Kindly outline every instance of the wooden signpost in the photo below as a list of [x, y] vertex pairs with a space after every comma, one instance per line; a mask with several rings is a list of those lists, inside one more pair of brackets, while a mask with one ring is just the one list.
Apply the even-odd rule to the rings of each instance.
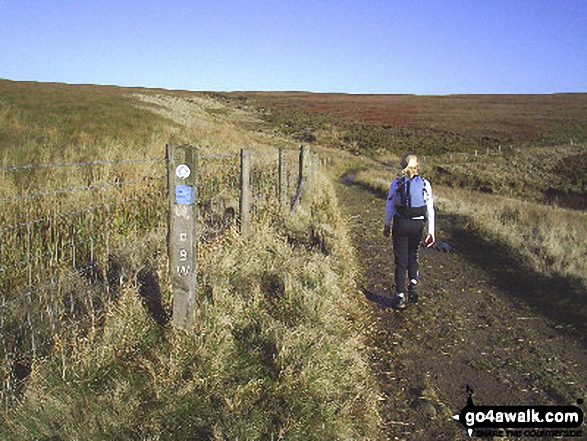
[[198, 216], [196, 198], [198, 167], [198, 153], [196, 148], [185, 145], [177, 146], [168, 144], [167, 149], [168, 169], [169, 207], [168, 240], [171, 289], [173, 294], [173, 321], [178, 327], [189, 329], [193, 324], [194, 320], [196, 285], [196, 259], [198, 235], [197, 228], [197, 220]]

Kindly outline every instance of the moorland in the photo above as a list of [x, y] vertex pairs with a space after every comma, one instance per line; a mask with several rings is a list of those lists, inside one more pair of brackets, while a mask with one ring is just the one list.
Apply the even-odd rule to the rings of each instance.
[[[0, 154], [3, 178], [2, 277], [29, 279], [24, 311], [7, 313], [13, 293], [3, 287], [2, 323], [28, 322], [42, 316], [47, 329], [38, 334], [49, 342], [36, 354], [19, 357], [4, 349], [3, 384], [16, 386], [4, 391], [0, 433], [7, 439], [102, 437], [168, 439], [179, 436], [205, 439], [291, 437], [308, 439], [466, 437], [450, 416], [464, 405], [464, 381], [474, 384], [479, 400], [512, 399], [512, 403], [569, 404], [584, 396], [587, 271], [587, 213], [587, 94], [445, 96], [315, 94], [302, 92], [198, 92], [21, 82], [0, 80]], [[187, 334], [152, 315], [152, 301], [168, 316], [172, 302], [168, 284], [164, 188], [135, 197], [152, 168], [114, 164], [118, 160], [163, 159], [166, 143], [190, 143], [206, 154], [234, 154], [243, 146], [258, 151], [307, 144], [327, 160], [314, 197], [293, 216], [270, 215], [256, 222], [252, 237], [241, 237], [236, 229], [201, 247], [197, 327]], [[381, 238], [382, 212], [389, 183], [399, 171], [399, 156], [409, 150], [420, 154], [423, 174], [433, 183], [438, 219], [437, 243], [448, 245], [421, 251], [424, 293], [419, 304], [400, 314], [388, 307], [391, 292], [389, 244]], [[31, 276], [23, 262], [39, 262], [61, 247], [70, 254], [72, 231], [77, 231], [89, 252], [102, 255], [102, 274], [94, 279], [77, 271], [69, 277], [67, 286], [44, 294], [62, 314], [58, 317], [32, 311]], [[78, 188], [96, 182], [138, 182], [128, 190], [99, 196], [111, 217], [78, 218], [75, 228], [57, 215], [53, 199], [28, 205], [19, 196], [61, 188]], [[51, 240], [34, 242], [37, 252], [25, 248], [29, 218], [51, 220]], [[29, 164], [78, 163], [97, 159], [112, 161], [86, 170], [12, 168]], [[95, 195], [60, 197], [58, 209], [78, 216], [78, 208], [97, 202]], [[108, 225], [109, 243], [103, 250], [92, 237], [91, 225]], [[72, 298], [84, 304], [85, 322], [66, 314]], [[105, 271], [108, 265], [117, 267], [116, 296]]]

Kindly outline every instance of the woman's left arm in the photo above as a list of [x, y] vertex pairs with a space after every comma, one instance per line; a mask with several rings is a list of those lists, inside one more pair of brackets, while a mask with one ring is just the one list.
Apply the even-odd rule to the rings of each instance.
[[432, 188], [429, 182], [425, 179], [425, 186], [427, 197], [426, 203], [427, 215], [427, 220], [428, 234], [425, 241], [427, 246], [430, 247], [435, 241], [435, 212], [433, 204]]

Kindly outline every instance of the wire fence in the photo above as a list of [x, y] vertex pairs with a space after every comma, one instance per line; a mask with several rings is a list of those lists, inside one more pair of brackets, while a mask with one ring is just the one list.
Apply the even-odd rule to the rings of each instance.
[[1, 167], [0, 201], [3, 205], [0, 217], [0, 348], [2, 392], [4, 399], [14, 396], [27, 376], [33, 357], [46, 353], [56, 338], [71, 329], [86, 328], [100, 319], [108, 302], [117, 296], [124, 278], [117, 253], [124, 248], [135, 246], [144, 232], [164, 223], [166, 204], [165, 159], [150, 159], [99, 161], [51, 164], [14, 165]]
[[[46, 355], [55, 341], [67, 332], [83, 333], [100, 322], [108, 305], [120, 295], [123, 285], [137, 282], [135, 277], [124, 272], [123, 256], [134, 255], [145, 235], [151, 231], [162, 236], [167, 232], [169, 197], [167, 175], [168, 158], [148, 158], [47, 164], [13, 165], [0, 167], [0, 201], [3, 207], [0, 216], [0, 377], [3, 402], [8, 403], [17, 395], [28, 375], [34, 357]], [[198, 241], [204, 243], [215, 239], [240, 225], [241, 162], [239, 153], [238, 154], [201, 155], [197, 181]], [[296, 150], [275, 150], [263, 152], [250, 152], [251, 217], [256, 220], [280, 211], [280, 191], [285, 191], [286, 201], [294, 198], [299, 183], [301, 154]]]

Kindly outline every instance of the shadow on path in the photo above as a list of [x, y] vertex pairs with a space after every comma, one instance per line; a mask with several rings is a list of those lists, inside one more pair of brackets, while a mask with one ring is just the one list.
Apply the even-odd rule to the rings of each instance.
[[363, 286], [361, 288], [362, 292], [365, 296], [367, 300], [374, 303], [386, 308], [392, 308], [394, 305], [393, 301], [390, 297], [378, 294], [373, 291], [375, 290], [370, 290]]
[[497, 242], [490, 242], [472, 231], [458, 227], [468, 223], [468, 219], [455, 215], [442, 214], [443, 219], [443, 227], [453, 236], [453, 240], [458, 244], [459, 253], [466, 259], [484, 271], [490, 278], [492, 283], [512, 298], [522, 301], [543, 316], [570, 329], [581, 342], [587, 345], [587, 308], [586, 304], [587, 296], [580, 281], [556, 276], [547, 276], [528, 267], [520, 258], [515, 256], [504, 244]]

